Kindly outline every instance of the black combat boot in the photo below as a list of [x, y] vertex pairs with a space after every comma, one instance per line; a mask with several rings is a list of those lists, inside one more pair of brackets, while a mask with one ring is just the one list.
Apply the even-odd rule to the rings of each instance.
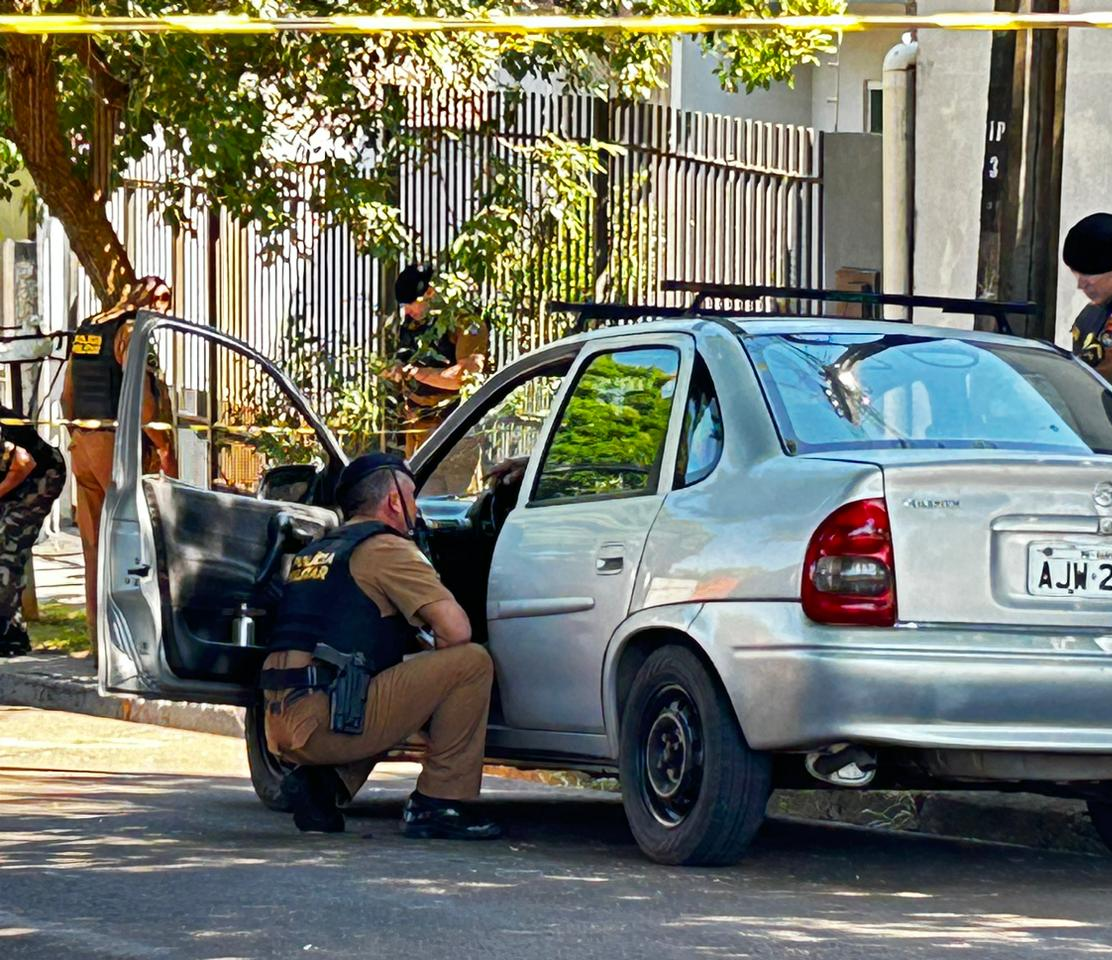
[[0, 621], [0, 656], [7, 656], [7, 657], [24, 655], [30, 652], [31, 647], [29, 637], [25, 629], [20, 623], [13, 621]]
[[501, 828], [494, 822], [468, 813], [459, 801], [428, 797], [415, 790], [407, 800], [403, 809], [402, 834], [408, 838], [433, 839], [489, 840], [501, 837]]
[[338, 833], [345, 831], [345, 819], [337, 806], [337, 798], [348, 796], [341, 780], [331, 766], [299, 766], [285, 777], [282, 784], [282, 792], [292, 810], [295, 825], [303, 832]]

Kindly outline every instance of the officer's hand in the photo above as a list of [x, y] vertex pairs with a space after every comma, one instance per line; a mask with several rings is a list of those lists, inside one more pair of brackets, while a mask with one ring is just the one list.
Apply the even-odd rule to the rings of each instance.
[[485, 357], [480, 354], [473, 354], [462, 358], [458, 362], [458, 366], [461, 371], [476, 374], [482, 373], [485, 365]]
[[528, 465], [529, 456], [509, 458], [496, 465], [485, 475], [484, 480], [493, 481], [492, 487], [501, 484], [510, 485], [521, 480]]
[[178, 466], [175, 454], [172, 449], [167, 448], [158, 451], [161, 472], [171, 478], [178, 478]]
[[1080, 352], [1080, 358], [1089, 365], [1096, 367], [1101, 363], [1104, 357], [1104, 349], [1099, 339], [1094, 334], [1088, 334]]

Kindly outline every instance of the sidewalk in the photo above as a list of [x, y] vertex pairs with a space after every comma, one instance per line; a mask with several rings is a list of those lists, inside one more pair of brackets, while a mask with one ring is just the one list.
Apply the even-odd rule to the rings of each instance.
[[[35, 650], [29, 656], [0, 660], [0, 704], [62, 710], [96, 716], [168, 726], [177, 728], [239, 737], [243, 737], [243, 711], [239, 708], [201, 704], [190, 704], [131, 697], [100, 697], [97, 692], [96, 676], [87, 655]], [[61, 533], [34, 547], [36, 590], [41, 608], [53, 603], [81, 610], [84, 606], [84, 568], [80, 540], [75, 534]]]
[[75, 534], [63, 532], [55, 535], [33, 549], [36, 586], [36, 594], [40, 603], [57, 602], [67, 606], [84, 607], [84, 565], [80, 539]]
[[[776, 791], [769, 804], [770, 815], [889, 829], [1107, 856], [1107, 851], [1089, 822], [1083, 802], [1017, 794], [974, 792], [896, 792], [833, 790]], [[0, 661], [0, 705], [39, 707], [238, 737], [243, 737], [243, 712], [240, 708], [128, 698], [99, 697], [92, 665], [85, 655], [35, 651], [32, 655]], [[79, 540], [63, 534], [35, 548], [35, 572], [40, 602], [79, 607], [84, 604], [83, 567]], [[497, 767], [497, 773], [561, 786], [590, 784], [590, 778], [573, 773], [515, 771]], [[613, 790], [613, 781], [599, 783]]]

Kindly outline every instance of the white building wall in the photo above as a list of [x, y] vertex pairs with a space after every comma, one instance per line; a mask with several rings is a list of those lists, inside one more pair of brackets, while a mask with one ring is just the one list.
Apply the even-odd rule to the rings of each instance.
[[883, 60], [888, 51], [900, 41], [900, 31], [884, 31], [845, 34], [837, 53], [823, 57], [820, 65], [812, 68], [812, 126], [827, 132], [852, 133], [866, 132], [866, 90], [869, 81], [881, 82], [883, 73]]
[[[881, 81], [884, 55], [900, 40], [899, 30], [844, 34], [836, 53], [821, 56], [819, 64], [798, 67], [794, 72], [794, 85], [775, 84], [768, 90], [756, 90], [751, 93], [730, 93], [723, 90], [714, 70], [717, 58], [705, 55], [697, 41], [687, 38], [675, 42], [671, 106], [684, 109], [723, 114], [761, 121], [811, 126], [825, 132], [860, 133], [866, 130], [866, 90], [868, 81]], [[903, 3], [856, 2], [849, 5], [849, 11], [863, 15], [902, 14], [905, 8]]]
[[[1112, 36], [1106, 30], [1077, 30], [1070, 31], [1068, 43], [1063, 152], [1063, 165], [1059, 249], [1069, 228], [1085, 215], [1100, 211], [1112, 212], [1112, 96]], [[1070, 345], [1070, 330], [1074, 319], [1087, 301], [1077, 290], [1071, 271], [1060, 264], [1056, 308], [1056, 341], [1063, 346]], [[1070, 4], [1071, 14], [1107, 10], [1107, 0], [1074, 0]]]
[[731, 93], [722, 89], [719, 78], [714, 74], [715, 58], [705, 55], [697, 41], [685, 37], [675, 43], [673, 51], [673, 84], [671, 106], [675, 108], [740, 117], [767, 122], [775, 122], [807, 126], [812, 125], [812, 69], [805, 67], [795, 70], [795, 85], [775, 84], [768, 90], [757, 89], [750, 93]]
[[[975, 297], [980, 225], [980, 205], [992, 33], [920, 30], [916, 80], [916, 134], [913, 290], [915, 294], [960, 297]], [[992, 0], [921, 0], [917, 9], [923, 16], [945, 11], [992, 11]], [[916, 309], [915, 321], [970, 327], [972, 318]]]
[[29, 185], [30, 177], [24, 172], [21, 176], [21, 186], [15, 188], [10, 199], [0, 201], [0, 240], [25, 240], [33, 238], [34, 233], [29, 227], [33, 218], [29, 216], [27, 205], [31, 200], [32, 191]]

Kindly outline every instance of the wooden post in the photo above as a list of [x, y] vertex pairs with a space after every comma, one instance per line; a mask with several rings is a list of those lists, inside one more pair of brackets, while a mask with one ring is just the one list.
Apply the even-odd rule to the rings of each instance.
[[[1032, 300], [1042, 305], [1041, 316], [1025, 320], [1025, 326], [1016, 330], [1030, 337], [1054, 338], [1061, 184], [1066, 48], [1066, 32], [1030, 31], [993, 34], [982, 188], [981, 223], [976, 296], [993, 299]], [[1030, 0], [1030, 11], [1038, 13], [1058, 13], [1060, 0]], [[997, 12], [1019, 12], [1019, 0], [997, 0]], [[995, 321], [989, 317], [977, 317], [977, 329], [996, 329]]]
[[26, 569], [26, 585], [22, 595], [21, 605], [24, 622], [31, 622], [40, 620], [40, 611], [37, 599], [34, 568], [33, 556], [29, 556]]
[[[1008, 187], [1012, 156], [1018, 152], [1022, 136], [1021, 119], [1015, 116], [1017, 32], [994, 32], [991, 40], [990, 75], [986, 118], [984, 163], [982, 174], [979, 251], [976, 294], [977, 298], [996, 299], [1000, 296], [1001, 239], [1007, 202], [1011, 192]], [[997, 12], [1018, 13], [1019, 0], [997, 0], [994, 7]], [[976, 317], [977, 329], [995, 329], [995, 321], [990, 317]]]

